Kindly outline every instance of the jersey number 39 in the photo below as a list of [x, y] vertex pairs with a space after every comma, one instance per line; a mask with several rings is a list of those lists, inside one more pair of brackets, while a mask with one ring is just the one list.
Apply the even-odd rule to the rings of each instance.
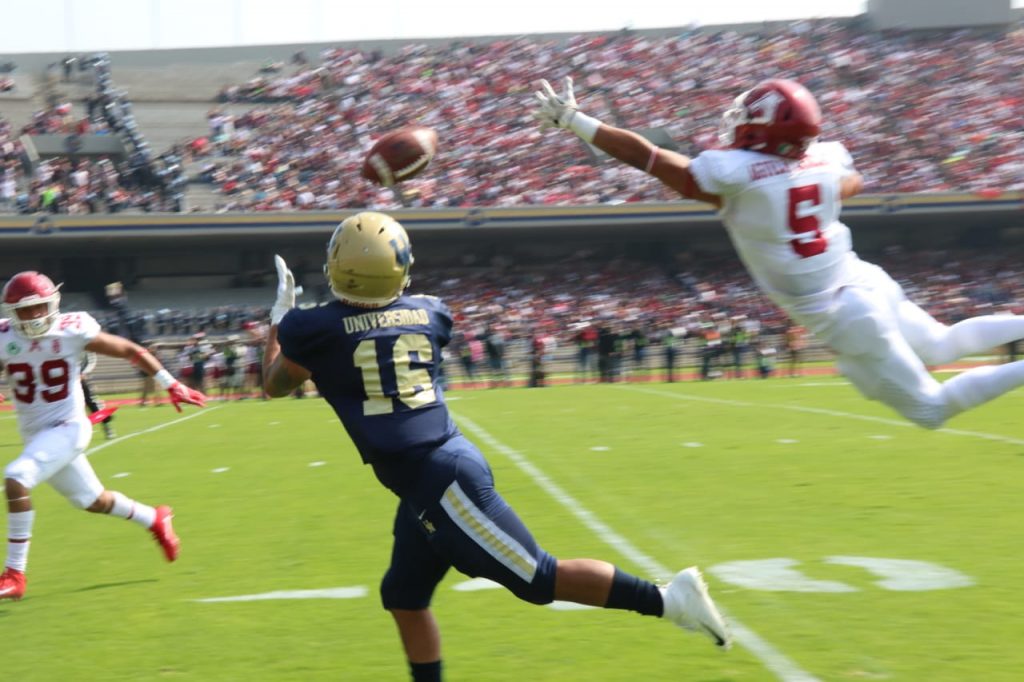
[[7, 364], [7, 371], [13, 383], [13, 396], [19, 403], [32, 403], [37, 395], [47, 402], [55, 402], [66, 399], [69, 394], [69, 365], [64, 359], [51, 359], [40, 364], [37, 377], [32, 364], [16, 362]]
[[428, 338], [422, 334], [403, 334], [396, 339], [389, 358], [378, 353], [377, 339], [365, 339], [357, 345], [354, 355], [354, 364], [361, 370], [364, 388], [367, 398], [363, 404], [363, 412], [366, 416], [388, 414], [394, 411], [394, 397], [411, 410], [436, 402], [436, 396], [429, 371], [424, 368], [412, 368], [412, 353], [416, 354], [415, 362], [428, 363], [433, 359], [432, 347]]

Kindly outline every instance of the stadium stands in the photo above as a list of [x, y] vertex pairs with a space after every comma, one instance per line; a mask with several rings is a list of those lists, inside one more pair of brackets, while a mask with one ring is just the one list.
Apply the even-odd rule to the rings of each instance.
[[[717, 116], [741, 89], [766, 76], [787, 76], [802, 81], [818, 94], [828, 115], [824, 136], [846, 141], [873, 192], [994, 191], [1024, 188], [1024, 146], [1017, 113], [1024, 84], [1015, 63], [1024, 57], [1024, 33], [1019, 29], [998, 36], [952, 31], [924, 34], [878, 33], [825, 21], [793, 23], [785, 30], [761, 34], [687, 32], [663, 38], [632, 35], [578, 37], [563, 43], [534, 39], [502, 40], [485, 45], [409, 46], [392, 56], [340, 48], [323, 52], [317, 65], [304, 65], [220, 91], [224, 101], [276, 102], [237, 116], [216, 111], [210, 118], [211, 170], [207, 175], [225, 196], [221, 206], [236, 210], [306, 209], [389, 204], [391, 195], [340, 179], [352, 177], [361, 153], [376, 134], [410, 121], [435, 126], [442, 140], [442, 151], [430, 173], [413, 184], [419, 206], [450, 206], [588, 203], [669, 199], [672, 195], [629, 169], [593, 166], [586, 150], [571, 138], [540, 137], [525, 115], [524, 101], [538, 73], [553, 77], [572, 71], [585, 107], [600, 118], [632, 128], [662, 126], [690, 153], [716, 145]], [[228, 154], [232, 160], [221, 163], [216, 154]]]
[[[394, 196], [357, 179], [360, 156], [378, 134], [411, 121], [432, 126], [441, 132], [441, 153], [429, 173], [409, 184], [413, 206], [497, 206], [527, 204], [578, 204], [670, 199], [673, 195], [632, 170], [608, 164], [594, 165], [590, 152], [571, 138], [539, 135], [524, 106], [535, 78], [573, 73], [586, 108], [603, 119], [636, 128], [660, 127], [690, 154], [715, 145], [718, 114], [743, 87], [766, 76], [787, 76], [803, 81], [820, 97], [827, 114], [826, 136], [847, 142], [872, 192], [1001, 191], [1024, 188], [1024, 136], [1018, 123], [1024, 77], [1016, 66], [1024, 57], [1024, 31], [1017, 25], [1002, 33], [938, 31], [923, 33], [871, 31], [858, 22], [801, 21], [748, 34], [722, 30], [681, 30], [673, 35], [585, 35], [563, 40], [536, 38], [501, 39], [488, 43], [409, 44], [392, 52], [334, 46], [311, 58], [283, 62], [209, 63], [119, 70], [119, 85], [151, 102], [138, 112], [139, 129], [154, 129], [153, 147], [182, 156], [193, 180], [190, 208], [201, 210], [298, 210], [394, 206]], [[146, 204], [145, 211], [167, 208]]]

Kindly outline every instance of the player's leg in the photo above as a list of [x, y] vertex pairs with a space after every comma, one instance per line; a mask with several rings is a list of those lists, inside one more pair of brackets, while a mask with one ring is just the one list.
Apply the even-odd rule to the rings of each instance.
[[45, 430], [30, 438], [20, 455], [5, 468], [5, 490], [8, 506], [8, 541], [4, 572], [0, 577], [0, 599], [19, 599], [25, 592], [25, 575], [35, 514], [32, 507], [30, 491], [53, 476], [71, 460], [85, 449], [91, 435], [91, 426], [86, 422], [68, 422], [57, 427]]
[[940, 323], [917, 305], [904, 298], [898, 303], [897, 316], [899, 329], [910, 345], [926, 365], [938, 365], [950, 362], [966, 356], [990, 350], [1020, 339], [1024, 339], [1024, 316], [1006, 315], [992, 315], [973, 317], [950, 326]]
[[103, 408], [103, 406], [95, 397], [89, 382], [84, 379], [81, 379], [81, 385], [85, 402], [86, 405], [90, 413], [94, 413]]
[[697, 629], [712, 637], [719, 645], [728, 646], [729, 637], [721, 618], [710, 599], [696, 568], [664, 590], [605, 561], [593, 559], [558, 560], [539, 547], [529, 530], [495, 489], [489, 465], [477, 449], [465, 438], [457, 438], [433, 454], [421, 474], [427, 494], [410, 502], [423, 526], [434, 529], [427, 535], [435, 550], [447, 558], [457, 570], [471, 576], [488, 578], [504, 586], [522, 600], [537, 604], [547, 604], [557, 599], [606, 608], [630, 610], [641, 614], [667, 618], [689, 629]]
[[885, 403], [916, 424], [930, 429], [939, 428], [952, 416], [988, 401], [1024, 384], [1024, 361], [996, 366], [981, 367], [966, 371], [943, 384], [934, 379], [915, 350], [901, 332], [895, 312], [899, 308], [888, 305], [883, 292], [877, 289], [848, 288], [840, 294], [837, 307], [839, 322], [829, 340], [830, 345], [839, 353], [837, 364], [845, 376], [867, 397]]
[[394, 524], [394, 540], [391, 563], [381, 585], [382, 605], [393, 615], [414, 682], [433, 682], [441, 680], [441, 640], [438, 626], [429, 607], [434, 591], [450, 566], [449, 562], [433, 550], [428, 539], [428, 528], [424, 527], [409, 505], [403, 501], [399, 505]]
[[960, 413], [989, 401], [1009, 391], [1024, 385], [1024, 361], [970, 369], [943, 383], [934, 379], [917, 356], [901, 337], [897, 335], [892, 338], [893, 351], [889, 357], [881, 358], [871, 356], [839, 357], [838, 364], [842, 372], [865, 396], [885, 403], [914, 423], [929, 429], [940, 428], [947, 420]]
[[0, 575], [0, 599], [19, 599], [24, 595], [28, 553], [35, 513], [32, 509], [29, 488], [9, 477], [4, 480], [8, 507], [7, 528], [8, 542], [4, 570]]
[[167, 506], [152, 507], [131, 499], [119, 492], [106, 490], [99, 480], [85, 455], [80, 455], [50, 478], [49, 483], [75, 507], [92, 513], [105, 514], [129, 520], [149, 530], [160, 546], [167, 561], [174, 561], [177, 557], [181, 543], [174, 532], [172, 523], [173, 511]]

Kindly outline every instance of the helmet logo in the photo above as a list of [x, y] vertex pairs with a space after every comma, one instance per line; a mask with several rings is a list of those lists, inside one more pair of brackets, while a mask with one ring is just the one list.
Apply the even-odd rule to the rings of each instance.
[[411, 263], [411, 250], [409, 242], [403, 234], [397, 237], [388, 241], [395, 253], [396, 261], [400, 266], [407, 268]]
[[770, 90], [758, 99], [747, 106], [749, 114], [749, 122], [756, 124], [768, 124], [774, 121], [776, 112], [780, 104], [784, 102], [785, 98], [779, 93], [773, 90]]

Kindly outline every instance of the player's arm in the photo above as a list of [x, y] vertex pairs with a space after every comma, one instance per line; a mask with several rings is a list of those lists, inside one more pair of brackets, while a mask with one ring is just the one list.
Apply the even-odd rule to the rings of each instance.
[[310, 378], [311, 374], [308, 370], [289, 359], [281, 353], [281, 348], [278, 339], [278, 324], [272, 324], [268, 333], [265, 345], [263, 366], [264, 388], [269, 397], [282, 397], [288, 395]]
[[859, 173], [855, 171], [842, 177], [840, 181], [840, 196], [843, 200], [858, 195], [863, 189], [863, 176]]
[[293, 273], [289, 269], [281, 256], [275, 254], [275, 266], [278, 277], [277, 297], [271, 309], [271, 325], [265, 342], [263, 364], [264, 391], [271, 397], [281, 397], [289, 394], [310, 378], [311, 373], [303, 367], [289, 359], [282, 353], [278, 337], [278, 326], [287, 313], [295, 306], [296, 293]]
[[86, 350], [112, 357], [124, 359], [130, 362], [148, 375], [153, 377], [169, 394], [172, 405], [180, 412], [180, 403], [192, 404], [201, 407], [205, 406], [206, 395], [183, 385], [145, 348], [126, 338], [104, 332], [100, 332], [85, 345]]
[[634, 132], [602, 123], [598, 123], [594, 136], [590, 143], [613, 157], [658, 179], [667, 186], [687, 198], [703, 201], [720, 208], [722, 203], [720, 196], [702, 191], [697, 184], [690, 169], [691, 157], [657, 146]]
[[586, 142], [590, 143], [618, 160], [653, 176], [685, 197], [706, 202], [717, 207], [722, 206], [722, 199], [717, 195], [705, 192], [697, 185], [690, 168], [690, 157], [657, 146], [634, 132], [602, 123], [580, 112], [573, 93], [571, 78], [566, 77], [564, 95], [557, 95], [546, 80], [541, 80], [542, 90], [536, 93], [539, 103], [536, 113], [542, 128], [557, 127], [569, 129]]
[[305, 368], [289, 359], [281, 353], [281, 348], [278, 339], [278, 326], [275, 324], [270, 327], [265, 344], [263, 365], [264, 389], [269, 397], [280, 397], [287, 396], [311, 377], [311, 373]]

